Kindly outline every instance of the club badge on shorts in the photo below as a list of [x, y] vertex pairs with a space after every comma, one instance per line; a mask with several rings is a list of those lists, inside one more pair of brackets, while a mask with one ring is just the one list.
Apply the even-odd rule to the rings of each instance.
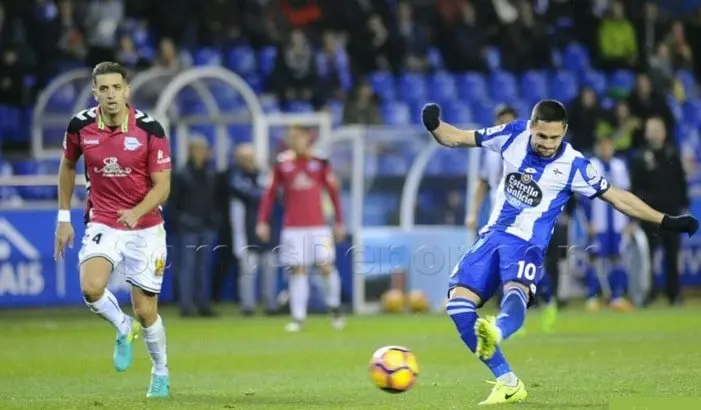
[[155, 262], [155, 275], [158, 276], [163, 276], [165, 271], [166, 263], [166, 262], [165, 258], [157, 258]]

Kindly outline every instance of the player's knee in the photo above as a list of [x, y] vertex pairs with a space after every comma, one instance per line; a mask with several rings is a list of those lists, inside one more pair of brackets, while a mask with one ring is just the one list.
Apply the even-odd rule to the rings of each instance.
[[81, 275], [81, 291], [85, 300], [89, 302], [94, 302], [100, 299], [103, 295], [105, 291], [106, 286], [105, 282], [98, 277], [87, 275]]
[[531, 291], [528, 286], [522, 283], [513, 281], [509, 281], [511, 282], [506, 282], [503, 287], [503, 293], [505, 294], [511, 289], [519, 289], [525, 294], [527, 298], [530, 298]]
[[142, 326], [147, 327], [155, 323], [158, 315], [157, 306], [157, 295], [151, 293], [137, 288], [132, 288], [132, 309], [135, 317]]
[[467, 288], [458, 286], [450, 290], [449, 297], [450, 300], [457, 299], [466, 299], [472, 301], [476, 306], [480, 306], [481, 302], [481, 298], [474, 292]]

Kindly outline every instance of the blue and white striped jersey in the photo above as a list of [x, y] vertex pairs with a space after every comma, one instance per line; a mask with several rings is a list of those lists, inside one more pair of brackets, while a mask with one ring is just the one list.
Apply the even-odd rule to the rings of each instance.
[[511, 123], [478, 130], [476, 134], [477, 145], [500, 154], [503, 161], [503, 175], [497, 189], [495, 202], [488, 223], [480, 232], [499, 231], [509, 233], [543, 249], [547, 248], [556, 222], [566, 203], [574, 193], [593, 198], [605, 192], [609, 187], [609, 183], [596, 169], [588, 159], [565, 142], [553, 157], [545, 158], [536, 153], [531, 147], [530, 140], [529, 121], [517, 120]]
[[[590, 221], [596, 233], [605, 233], [610, 231], [618, 233], [622, 233], [629, 222], [629, 218], [626, 215], [615, 209], [608, 203], [600, 199], [592, 201]], [[630, 189], [630, 179], [628, 169], [624, 160], [617, 158], [613, 158], [609, 161], [605, 162], [595, 157], [590, 159], [592, 164], [598, 171], [605, 178], [614, 185], [622, 189]]]

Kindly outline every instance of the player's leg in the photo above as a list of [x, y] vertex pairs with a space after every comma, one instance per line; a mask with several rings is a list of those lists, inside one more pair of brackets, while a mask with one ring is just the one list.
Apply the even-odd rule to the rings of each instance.
[[543, 331], [547, 333], [552, 332], [557, 318], [557, 302], [554, 296], [555, 292], [551, 278], [550, 272], [546, 271], [543, 274], [538, 284], [538, 293], [543, 304], [541, 311], [541, 326]]
[[281, 244], [279, 249], [280, 261], [282, 265], [286, 267], [288, 277], [289, 301], [292, 321], [286, 325], [285, 329], [290, 332], [296, 332], [301, 330], [307, 315], [310, 287], [309, 280], [307, 275], [308, 267], [310, 263], [305, 257], [305, 234], [304, 230], [289, 228], [284, 228], [281, 234]]
[[618, 311], [627, 312], [633, 310], [633, 305], [626, 299], [627, 275], [620, 256], [622, 238], [621, 234], [614, 232], [610, 232], [605, 252], [607, 259], [609, 271], [608, 272], [608, 281], [611, 293], [611, 297], [610, 304], [611, 308]]
[[585, 281], [587, 289], [586, 308], [589, 311], [598, 311], [600, 308], [600, 304], [599, 297], [601, 293], [601, 289], [599, 277], [600, 277], [599, 271], [603, 270], [604, 263], [598, 255], [590, 258], [585, 274]]
[[258, 253], [250, 249], [243, 249], [238, 252], [239, 266], [239, 294], [241, 302], [241, 310], [244, 315], [249, 316], [255, 314], [256, 304], [256, 281], [260, 258]]
[[132, 285], [131, 296], [133, 310], [136, 318], [141, 325], [145, 344], [152, 361], [151, 381], [146, 397], [167, 397], [169, 393], [169, 376], [167, 352], [166, 332], [163, 321], [158, 312], [158, 298], [161, 288], [166, 266], [167, 253], [165, 232], [162, 226], [157, 226], [132, 233], [129, 238], [130, 245], [123, 248], [124, 264], [126, 275], [126, 281]]
[[326, 303], [332, 316], [332, 326], [337, 329], [342, 329], [345, 324], [340, 310], [341, 296], [341, 279], [335, 264], [335, 245], [330, 228], [318, 231], [313, 237], [313, 257], [316, 264], [323, 279], [325, 298]]
[[260, 264], [260, 269], [262, 277], [262, 287], [266, 312], [268, 314], [275, 314], [278, 310], [277, 304], [278, 282], [278, 278], [277, 267], [275, 261], [275, 256], [273, 252], [266, 250], [262, 250], [259, 256]]
[[118, 371], [125, 371], [132, 363], [132, 348], [131, 343], [137, 334], [138, 327], [134, 327], [135, 322], [122, 311], [115, 296], [105, 287], [113, 270], [121, 261], [121, 256], [116, 249], [119, 239], [119, 232], [100, 224], [91, 224], [87, 227], [79, 254], [81, 291], [88, 308], [108, 322], [115, 328], [117, 333], [113, 358], [114, 367]]

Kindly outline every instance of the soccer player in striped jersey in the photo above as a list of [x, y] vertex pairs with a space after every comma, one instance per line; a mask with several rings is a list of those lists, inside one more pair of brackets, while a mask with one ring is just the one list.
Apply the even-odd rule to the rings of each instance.
[[[592, 198], [600, 197], [628, 216], [657, 224], [664, 229], [693, 235], [699, 228], [698, 220], [691, 215], [671, 216], [653, 209], [633, 194], [612, 186], [592, 165], [590, 161], [563, 140], [567, 130], [567, 112], [562, 103], [554, 100], [542, 100], [535, 105], [529, 121], [517, 120], [511, 123], [477, 130], [462, 130], [440, 120], [440, 106], [427, 103], [422, 112], [422, 122], [437, 142], [447, 147], [482, 147], [500, 154], [504, 162], [503, 174], [489, 221], [471, 248], [457, 264], [450, 278], [447, 312], [453, 321], [462, 340], [490, 369], [496, 378], [491, 394], [479, 404], [497, 404], [523, 401], [527, 396], [525, 385], [512, 371], [500, 349], [501, 343], [515, 333], [524, 323], [529, 302], [536, 292], [538, 282], [543, 274], [543, 258], [556, 221], [570, 197], [576, 193]], [[503, 294], [499, 316], [480, 318], [476, 310], [490, 299], [501, 286]]]

